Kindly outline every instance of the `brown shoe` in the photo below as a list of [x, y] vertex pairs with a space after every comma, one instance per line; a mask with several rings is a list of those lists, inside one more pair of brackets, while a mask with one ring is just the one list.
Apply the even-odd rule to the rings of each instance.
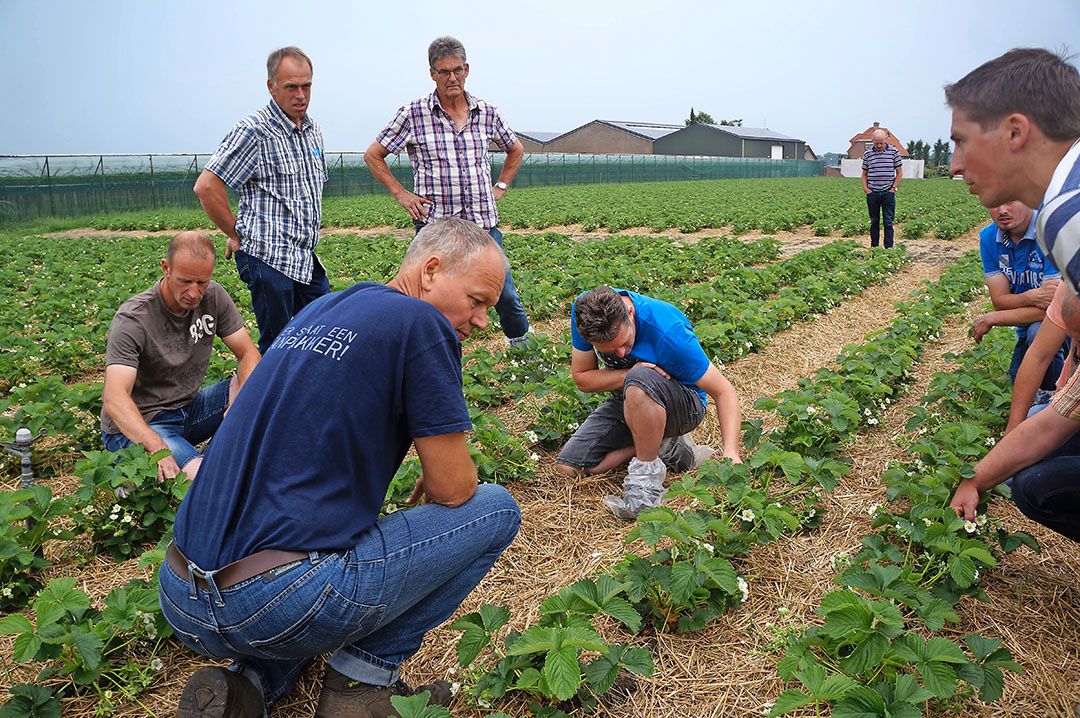
[[257, 688], [247, 679], [238, 673], [217, 667], [204, 667], [196, 671], [188, 680], [181, 695], [177, 712], [177, 718], [262, 718], [265, 709], [263, 700]]
[[449, 682], [443, 681], [423, 685], [414, 690], [401, 680], [388, 687], [363, 683], [349, 678], [327, 665], [316, 711], [315, 718], [397, 718], [399, 714], [390, 701], [391, 696], [409, 696], [425, 691], [430, 692], [429, 705], [449, 706], [453, 698]]

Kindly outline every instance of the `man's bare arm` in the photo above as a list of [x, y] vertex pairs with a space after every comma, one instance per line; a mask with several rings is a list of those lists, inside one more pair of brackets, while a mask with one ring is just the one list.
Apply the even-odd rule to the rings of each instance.
[[229, 203], [225, 184], [219, 177], [209, 170], [203, 170], [199, 176], [194, 186], [194, 190], [206, 215], [227, 237], [225, 258], [230, 259], [234, 253], [240, 249], [240, 242], [236, 230], [236, 220]]
[[261, 355], [248, 333], [245, 327], [221, 339], [238, 360], [237, 376], [238, 388], [243, 386], [252, 371], [261, 359]]
[[604, 392], [621, 390], [628, 370], [604, 369], [599, 368], [599, 364], [595, 353], [591, 351], [583, 351], [572, 348], [571, 367], [571, 374], [576, 384], [581, 391], [588, 392]]
[[957, 514], [969, 520], [974, 518], [981, 493], [987, 491], [1021, 470], [1044, 459], [1080, 428], [1080, 422], [1066, 418], [1050, 407], [1027, 420], [996, 444], [988, 454], [975, 465], [975, 476], [960, 482], [950, 504]]
[[723, 442], [723, 455], [741, 464], [740, 450], [741, 414], [739, 402], [735, 388], [721, 373], [715, 365], [710, 364], [709, 370], [695, 384], [712, 397], [716, 405], [717, 418], [721, 429]]
[[[103, 395], [103, 409], [125, 436], [134, 443], [142, 445], [150, 454], [169, 447], [164, 440], [155, 432], [143, 418], [131, 396], [137, 373], [137, 369], [124, 365], [115, 364], [106, 366]], [[165, 457], [158, 462], [158, 479], [172, 479], [181, 470], [171, 455]]]
[[973, 322], [971, 333], [976, 342], [980, 342], [983, 336], [995, 326], [1025, 326], [1045, 319], [1045, 310], [1032, 307], [1024, 307], [1015, 309], [995, 311], [980, 315]]
[[389, 153], [378, 141], [374, 141], [364, 153], [364, 160], [370, 172], [390, 193], [394, 198], [409, 214], [414, 221], [419, 221], [427, 218], [427, 209], [425, 205], [433, 205], [430, 199], [417, 195], [405, 189], [390, 170], [386, 160]]
[[986, 278], [986, 284], [990, 294], [995, 310], [1007, 310], [1030, 307], [1046, 310], [1052, 300], [1060, 281], [1056, 279], [1044, 280], [1039, 287], [1020, 293], [1013, 293], [1008, 279], [1002, 273]]
[[464, 503], [472, 497], [477, 488], [477, 476], [476, 469], [469, 454], [465, 433], [460, 432], [419, 438], [413, 441], [422, 466], [422, 478], [418, 488], [428, 501], [450, 507], [455, 507]]
[[[507, 150], [506, 155], [498, 181], [508, 185], [512, 183], [522, 162], [524, 151], [523, 145], [519, 139]], [[504, 190], [496, 188], [495, 193], [496, 200], [500, 199], [505, 194]]]
[[1045, 321], [1025, 354], [1014, 383], [1008, 422], [1004, 434], [1008, 434], [1020, 425], [1026, 418], [1036, 393], [1040, 387], [1044, 376], [1054, 357], [1066, 337], [1066, 332], [1051, 321]]

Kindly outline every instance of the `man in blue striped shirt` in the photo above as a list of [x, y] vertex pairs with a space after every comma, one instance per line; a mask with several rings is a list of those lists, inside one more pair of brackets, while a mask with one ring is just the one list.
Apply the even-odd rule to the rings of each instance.
[[[1036, 239], [1062, 273], [1062, 278], [1071, 289], [1062, 303], [1062, 317], [1068, 331], [1080, 330], [1080, 221], [1080, 72], [1065, 59], [1043, 49], [1027, 48], [1013, 50], [980, 66], [957, 82], [945, 87], [946, 99], [953, 112], [951, 134], [956, 146], [950, 171], [961, 176], [987, 208], [1015, 200], [1038, 209]], [[975, 476], [961, 481], [950, 504], [960, 516], [973, 520], [983, 493], [1012, 476], [1012, 497], [1024, 515], [1076, 541], [1080, 541], [1080, 442], [1070, 439], [1080, 431], [1080, 373], [1075, 373], [1046, 409], [1027, 419], [1009, 433], [975, 467]]]
[[[323, 138], [318, 124], [307, 114], [312, 82], [312, 61], [298, 48], [290, 46], [273, 51], [267, 60], [267, 87], [272, 99], [267, 106], [238, 123], [224, 139], [193, 187], [206, 214], [226, 236], [226, 260], [235, 254], [238, 273], [248, 287], [260, 332], [258, 347], [264, 355], [280, 331], [300, 309], [330, 290], [325, 270], [314, 251], [319, 240], [322, 192], [327, 176]], [[235, 218], [230, 208], [226, 185], [239, 195], [239, 208]]]
[[870, 220], [871, 247], [877, 247], [879, 243], [879, 222], [884, 225], [884, 246], [887, 250], [893, 246], [894, 233], [893, 222], [895, 211], [896, 192], [902, 177], [902, 161], [896, 148], [887, 144], [885, 131], [878, 129], [872, 135], [872, 147], [865, 152], [862, 163], [862, 184], [866, 197]]

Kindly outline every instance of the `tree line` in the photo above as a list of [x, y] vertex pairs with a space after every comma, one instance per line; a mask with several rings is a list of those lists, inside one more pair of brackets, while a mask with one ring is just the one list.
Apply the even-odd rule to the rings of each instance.
[[934, 174], [948, 176], [952, 153], [948, 140], [938, 139], [932, 146], [921, 139], [910, 141], [906, 147], [910, 159], [923, 160], [928, 171], [932, 170]]

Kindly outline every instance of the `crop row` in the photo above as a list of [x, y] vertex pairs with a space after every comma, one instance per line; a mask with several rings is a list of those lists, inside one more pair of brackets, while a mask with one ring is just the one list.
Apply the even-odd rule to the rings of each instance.
[[[673, 182], [516, 188], [499, 203], [503, 224], [515, 229], [540, 229], [580, 223], [586, 231], [600, 229], [616, 232], [629, 228], [644, 227], [659, 231], [673, 229], [688, 232], [725, 227], [738, 234], [756, 230], [766, 233], [811, 226], [816, 234], [860, 235], [869, 231], [864, 196], [857, 180], [834, 178], [812, 179], [768, 179]], [[929, 234], [942, 238], [955, 238], [986, 219], [985, 210], [967, 192], [964, 184], [947, 180], [904, 181], [899, 194], [896, 221], [904, 226], [903, 237], [913, 239]], [[206, 217], [199, 209], [181, 210], [171, 209], [45, 220], [31, 229], [45, 231], [82, 227], [115, 230], [213, 229]], [[381, 195], [324, 199], [323, 224], [332, 227], [411, 227], [411, 220], [391, 197]]]
[[[843, 552], [833, 557], [839, 588], [824, 597], [818, 610], [823, 625], [802, 630], [789, 637], [777, 670], [784, 679], [802, 684], [780, 694], [769, 714], [776, 717], [803, 706], [829, 704], [833, 716], [921, 715], [924, 701], [955, 708], [977, 691], [981, 701], [993, 702], [1001, 698], [1005, 671], [1024, 672], [999, 639], [970, 634], [963, 637], [967, 651], [947, 637], [930, 635], [959, 620], [954, 607], [966, 596], [990, 600], [979, 586], [981, 575], [996, 565], [1001, 552], [1009, 553], [1024, 545], [1039, 549], [1033, 537], [1023, 532], [1010, 533], [983, 511], [971, 523], [957, 517], [947, 503], [960, 477], [971, 475], [971, 463], [993, 443], [993, 435], [1004, 426], [1009, 393], [1006, 369], [1013, 341], [1002, 332], [960, 355], [955, 370], [934, 376], [930, 390], [908, 421], [910, 461], [894, 462], [884, 474], [891, 506], [868, 508], [876, 533], [861, 539], [861, 550], [853, 557]], [[920, 622], [926, 631], [909, 625]]]
[[[57, 376], [67, 381], [99, 368], [103, 360], [107, 327], [120, 304], [150, 286], [160, 275], [159, 261], [164, 251], [164, 241], [126, 238], [98, 238], [45, 242], [36, 237], [0, 237], [0, 322], [9, 332], [0, 350], [0, 393], [7, 394], [11, 387], [44, 376]], [[644, 290], [700, 281], [725, 268], [773, 261], [779, 253], [778, 243], [768, 238], [745, 243], [731, 238], [706, 239], [691, 245], [663, 239], [618, 236], [607, 242], [578, 243], [558, 234], [538, 238], [508, 237], [508, 241], [522, 257], [516, 267], [523, 297], [530, 314], [539, 319], [561, 310], [575, 293], [600, 283], [615, 282]], [[394, 275], [408, 244], [387, 234], [375, 237], [329, 237], [321, 249], [332, 289], [342, 289], [357, 281], [386, 281]], [[236, 299], [251, 331], [255, 329], [245, 287], [234, 270], [223, 262], [214, 277]]]

